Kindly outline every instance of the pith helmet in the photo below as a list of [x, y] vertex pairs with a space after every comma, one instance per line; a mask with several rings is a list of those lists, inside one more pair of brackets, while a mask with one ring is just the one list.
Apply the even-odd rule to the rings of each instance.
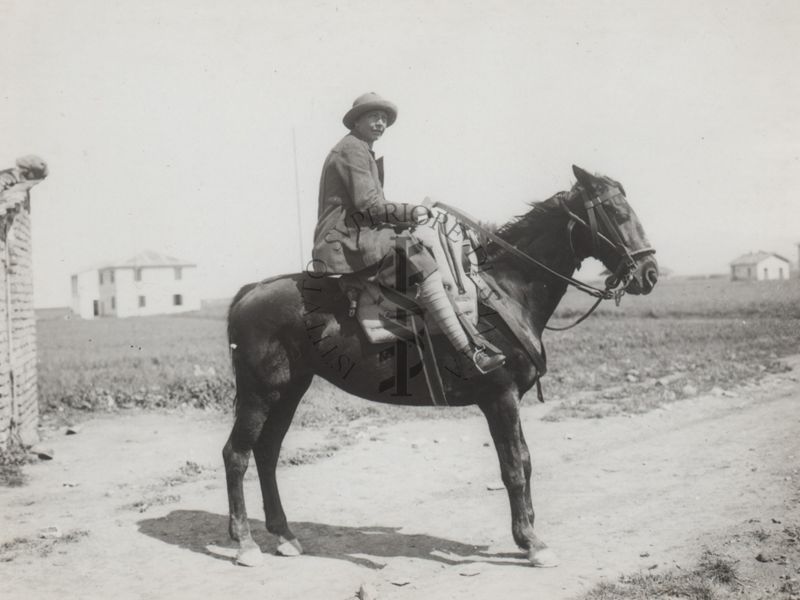
[[343, 118], [343, 123], [348, 129], [352, 129], [360, 116], [370, 111], [379, 110], [386, 112], [388, 119], [387, 126], [391, 126], [395, 121], [397, 117], [397, 106], [373, 92], [368, 92], [360, 96], [354, 101], [351, 109], [347, 112]]

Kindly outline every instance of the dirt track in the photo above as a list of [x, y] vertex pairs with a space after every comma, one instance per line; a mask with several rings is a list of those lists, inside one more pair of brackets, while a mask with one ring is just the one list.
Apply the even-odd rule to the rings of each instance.
[[[267, 553], [264, 566], [252, 569], [232, 565], [234, 550], [227, 538], [227, 507], [220, 451], [228, 432], [228, 423], [187, 415], [138, 415], [93, 420], [74, 436], [56, 435], [46, 443], [55, 450], [55, 459], [29, 467], [30, 483], [22, 488], [0, 488], [0, 543], [27, 537], [0, 552], [0, 598], [244, 598], [346, 600], [363, 582], [374, 586], [380, 598], [570, 598], [603, 578], [658, 565], [654, 570], [694, 561], [708, 540], [753, 518], [766, 523], [800, 518], [798, 459], [800, 455], [800, 355], [790, 360], [794, 370], [743, 388], [733, 397], [706, 397], [683, 401], [643, 416], [543, 423], [547, 405], [524, 409], [525, 430], [534, 458], [534, 501], [539, 535], [558, 553], [563, 565], [554, 569], [528, 568], [512, 541], [506, 492], [486, 489], [500, 480], [496, 457], [483, 419], [414, 421], [378, 428], [356, 423], [350, 428], [356, 442], [329, 458], [278, 472], [286, 512], [308, 554], [298, 558], [274, 557], [275, 539], [265, 532], [254, 467], [248, 474], [246, 492], [257, 541]], [[326, 442], [321, 432], [290, 431], [284, 452], [297, 454]], [[68, 539], [37, 539], [40, 529], [56, 525]], [[204, 468], [183, 469], [189, 460]]]

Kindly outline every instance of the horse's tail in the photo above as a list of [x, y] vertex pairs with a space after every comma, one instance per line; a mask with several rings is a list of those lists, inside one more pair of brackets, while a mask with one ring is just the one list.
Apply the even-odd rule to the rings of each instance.
[[238, 412], [239, 401], [238, 384], [239, 377], [237, 372], [240, 367], [237, 359], [238, 353], [236, 352], [237, 344], [234, 338], [234, 329], [232, 321], [233, 310], [241, 299], [254, 288], [259, 284], [251, 283], [243, 286], [237, 293], [232, 300], [229, 306], [227, 316], [227, 330], [231, 359], [231, 363], [235, 381], [237, 381], [237, 387], [234, 399], [234, 415]]
[[234, 400], [234, 411], [238, 412], [241, 391], [259, 385], [259, 377], [247, 360], [247, 356], [253, 349], [247, 349], [249, 336], [242, 336], [243, 326], [247, 327], [243, 320], [249, 318], [236, 310], [238, 306], [247, 295], [257, 287], [267, 285], [293, 276], [277, 275], [260, 281], [244, 285], [236, 294], [229, 305], [227, 317], [227, 330], [232, 367], [236, 388], [236, 394]]
[[227, 326], [228, 340], [232, 350], [235, 343], [233, 338], [232, 321], [232, 313], [234, 308], [243, 297], [251, 290], [259, 284], [256, 283], [250, 283], [245, 285], [236, 293], [229, 306], [227, 316]]

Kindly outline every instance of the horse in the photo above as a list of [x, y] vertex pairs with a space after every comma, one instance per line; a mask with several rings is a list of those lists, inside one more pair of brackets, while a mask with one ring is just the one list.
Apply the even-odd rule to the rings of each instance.
[[[236, 563], [255, 567], [264, 557], [251, 535], [243, 494], [243, 480], [252, 450], [259, 476], [267, 530], [278, 537], [278, 554], [299, 556], [304, 550], [287, 523], [276, 480], [276, 467], [282, 442], [298, 405], [316, 374], [347, 392], [371, 401], [409, 405], [431, 405], [431, 394], [423, 376], [410, 362], [407, 344], [371, 345], [348, 309], [348, 299], [335, 276], [309, 271], [270, 278], [241, 288], [232, 301], [228, 315], [228, 331], [235, 382], [235, 421], [223, 450], [229, 506], [229, 534], [238, 545]], [[573, 165], [576, 180], [569, 191], [561, 191], [545, 201], [530, 203], [528, 212], [497, 229], [485, 247], [484, 276], [517, 306], [516, 317], [540, 336], [569, 285], [590, 287], [571, 278], [586, 257], [596, 257], [612, 274], [597, 297], [609, 297], [611, 289], [636, 295], [650, 293], [658, 280], [658, 266], [639, 219], [627, 201], [622, 184], [606, 176], [591, 174]], [[486, 418], [500, 464], [501, 477], [508, 494], [513, 538], [533, 566], [547, 567], [559, 564], [555, 554], [534, 532], [534, 510], [531, 497], [531, 457], [520, 423], [519, 399], [536, 383], [542, 374], [503, 319], [489, 313], [490, 328], [482, 334], [506, 355], [505, 365], [487, 374], [478, 374], [440, 334], [429, 337], [442, 364], [441, 378], [450, 406], [477, 405]]]

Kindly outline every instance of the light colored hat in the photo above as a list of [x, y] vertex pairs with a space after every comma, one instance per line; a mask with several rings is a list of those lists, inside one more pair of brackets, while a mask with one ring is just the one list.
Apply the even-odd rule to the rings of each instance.
[[381, 110], [387, 113], [388, 117], [388, 121], [387, 126], [391, 126], [395, 121], [397, 117], [397, 106], [373, 92], [368, 92], [360, 96], [354, 101], [351, 109], [347, 112], [343, 118], [343, 124], [349, 129], [353, 129], [358, 118], [369, 111], [377, 110]]
[[48, 167], [44, 160], [36, 155], [27, 155], [17, 159], [16, 164], [26, 179], [38, 179], [45, 178], [48, 173]]

